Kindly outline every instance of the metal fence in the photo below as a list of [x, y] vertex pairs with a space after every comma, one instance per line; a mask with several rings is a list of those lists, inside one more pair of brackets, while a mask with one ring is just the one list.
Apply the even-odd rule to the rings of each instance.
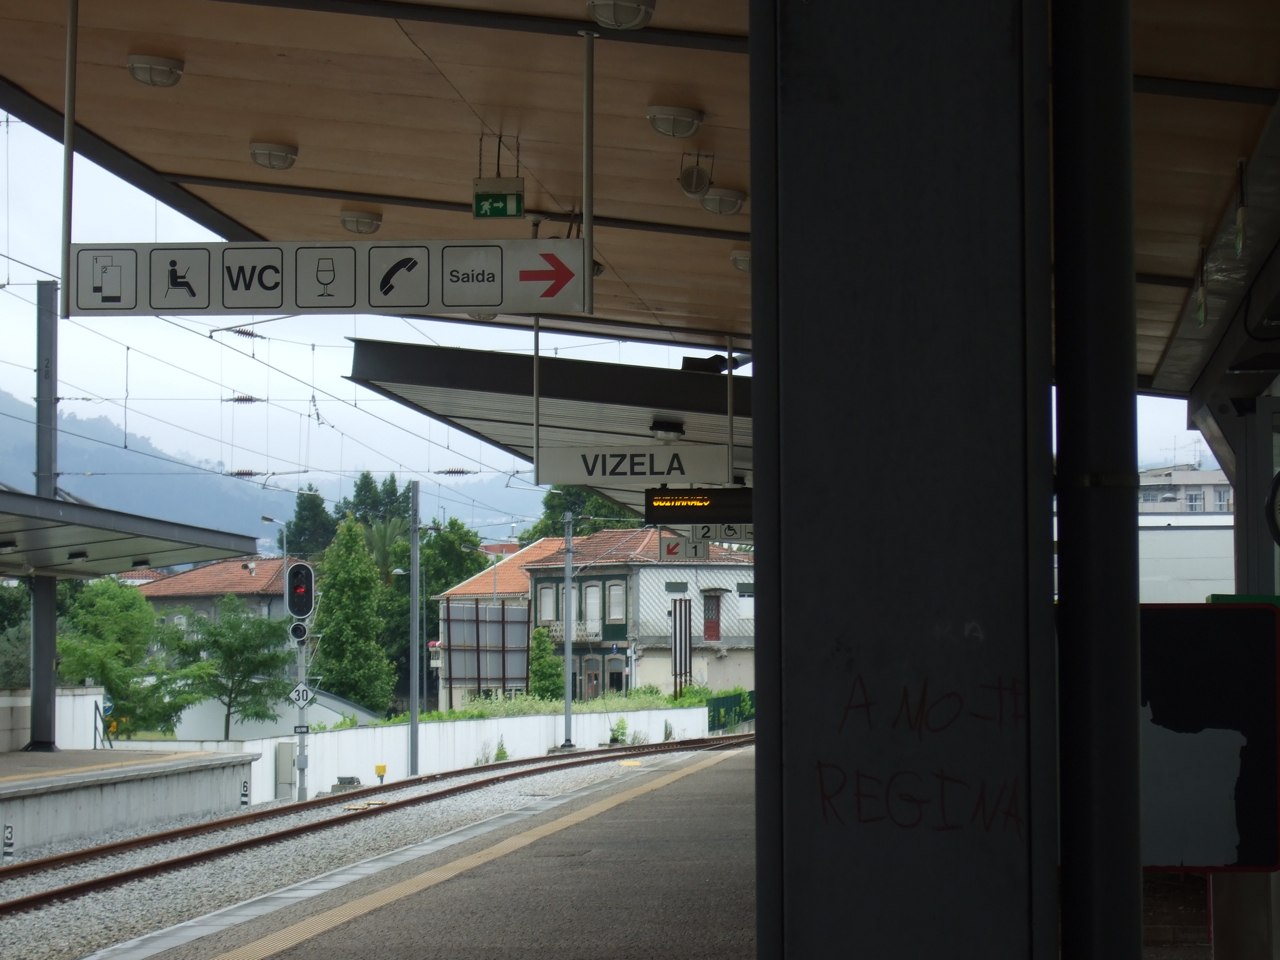
[[706, 705], [708, 713], [708, 732], [729, 730], [744, 723], [755, 719], [755, 691], [749, 691], [744, 693], [708, 698]]

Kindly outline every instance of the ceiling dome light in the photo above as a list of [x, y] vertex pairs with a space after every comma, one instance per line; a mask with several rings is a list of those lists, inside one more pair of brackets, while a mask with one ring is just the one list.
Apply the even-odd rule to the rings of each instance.
[[699, 200], [704, 208], [710, 212], [722, 215], [734, 215], [740, 211], [747, 197], [745, 192], [728, 188], [711, 186], [705, 191]]
[[298, 148], [292, 145], [262, 142], [251, 142], [250, 147], [250, 156], [255, 163], [268, 169], [279, 170], [290, 169], [294, 164], [298, 155]]
[[653, 14], [656, 0], [588, 0], [587, 6], [598, 25], [604, 28], [622, 30], [634, 30], [643, 28], [649, 23]]
[[647, 107], [646, 117], [655, 131], [664, 135], [677, 138], [688, 138], [697, 132], [703, 122], [704, 114], [700, 111], [694, 109], [674, 106], [655, 106]]
[[130, 54], [127, 58], [127, 68], [134, 79], [141, 83], [156, 87], [172, 87], [178, 83], [184, 72], [184, 62], [180, 60], [140, 54]]
[[351, 233], [365, 235], [376, 233], [382, 224], [382, 215], [376, 212], [360, 211], [342, 211], [340, 216], [343, 227]]
[[699, 165], [686, 165], [681, 171], [679, 178], [680, 187], [683, 193], [691, 199], [700, 199], [706, 192], [710, 186], [710, 172]]

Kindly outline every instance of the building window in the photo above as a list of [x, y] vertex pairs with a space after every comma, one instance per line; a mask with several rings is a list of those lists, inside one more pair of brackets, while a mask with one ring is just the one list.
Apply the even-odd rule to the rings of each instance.
[[590, 583], [583, 586], [583, 617], [587, 630], [598, 633], [601, 628], [601, 586], [597, 583]]
[[550, 584], [539, 585], [538, 592], [538, 621], [544, 623], [556, 620], [555, 599], [555, 586]]
[[754, 619], [754, 583], [738, 583], [737, 587], [738, 601], [737, 612], [740, 619], [749, 620]]
[[1147, 503], [1152, 503], [1159, 502], [1160, 498], [1159, 490], [1147, 488], [1140, 491], [1140, 502]]
[[1220, 486], [1215, 489], [1215, 504], [1217, 512], [1232, 512], [1231, 497], [1231, 491], [1230, 487]]
[[609, 623], [624, 623], [626, 619], [625, 596], [625, 584], [619, 580], [607, 584], [606, 605], [606, 616]]
[[1186, 512], [1204, 512], [1205, 506], [1204, 494], [1202, 490], [1190, 491], [1186, 492]]
[[576, 621], [580, 618], [579, 593], [579, 586], [575, 583], [571, 587], [567, 604], [565, 601], [565, 592], [563, 586], [560, 587], [559, 594], [562, 605], [562, 609], [566, 612], [565, 616], [570, 617]]

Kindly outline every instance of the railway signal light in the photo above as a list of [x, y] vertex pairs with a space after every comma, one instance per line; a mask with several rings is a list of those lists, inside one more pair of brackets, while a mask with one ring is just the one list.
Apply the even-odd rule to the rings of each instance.
[[290, 637], [299, 645], [306, 643], [309, 631], [306, 623], [300, 620], [296, 620], [289, 628]]
[[295, 562], [289, 565], [287, 572], [287, 605], [289, 613], [297, 619], [304, 619], [310, 616], [314, 608], [314, 570], [308, 563]]

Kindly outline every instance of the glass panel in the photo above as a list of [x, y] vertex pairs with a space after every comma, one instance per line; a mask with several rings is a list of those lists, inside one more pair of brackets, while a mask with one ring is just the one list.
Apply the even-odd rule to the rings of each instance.
[[601, 588], [599, 584], [586, 584], [583, 589], [583, 618], [589, 631], [599, 632], [601, 625]]
[[607, 619], [611, 622], [625, 622], [625, 585], [620, 582], [611, 582], [607, 588]]

